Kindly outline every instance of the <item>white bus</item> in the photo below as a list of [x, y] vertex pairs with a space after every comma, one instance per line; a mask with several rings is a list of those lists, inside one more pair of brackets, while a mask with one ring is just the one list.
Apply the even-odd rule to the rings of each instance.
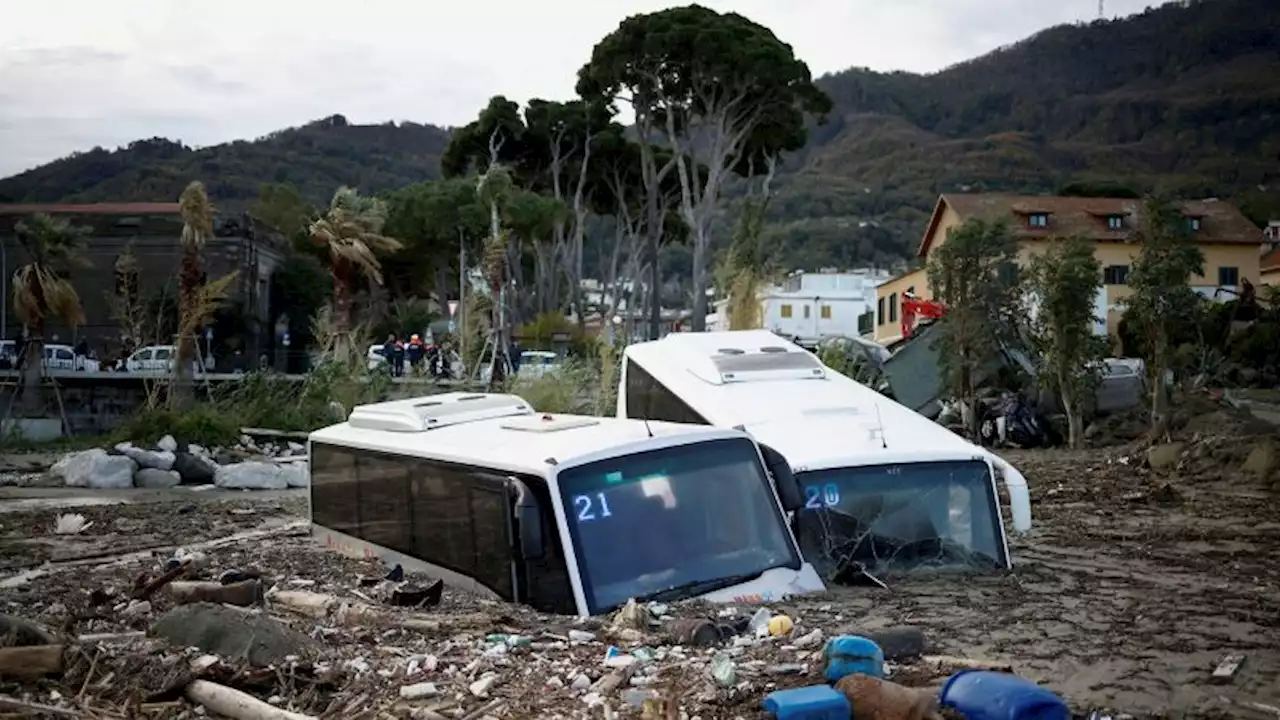
[[603, 614], [633, 599], [671, 601], [695, 597], [718, 602], [771, 602], [786, 596], [825, 589], [815, 569], [804, 562], [756, 443], [742, 431], [658, 422], [536, 413], [526, 401], [513, 395], [451, 393], [355, 407], [347, 421], [310, 434], [310, 516], [313, 534], [330, 548], [423, 571], [456, 586], [493, 598], [526, 604], [545, 612], [586, 615]]
[[764, 447], [778, 451], [790, 465], [803, 500], [791, 521], [805, 557], [829, 579], [838, 579], [847, 571], [867, 574], [915, 565], [1011, 566], [995, 479], [998, 470], [1008, 491], [1014, 530], [1027, 531], [1032, 523], [1026, 480], [1007, 462], [890, 399], [824, 366], [816, 356], [767, 330], [676, 334], [661, 340], [630, 345], [625, 350], [617, 408], [618, 417], [673, 421], [744, 429]]

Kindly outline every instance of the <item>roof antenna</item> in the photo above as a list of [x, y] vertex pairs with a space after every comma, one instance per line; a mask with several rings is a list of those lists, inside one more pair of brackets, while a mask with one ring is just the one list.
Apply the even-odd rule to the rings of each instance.
[[873, 406], [876, 412], [880, 439], [881, 439], [883, 449], [888, 449], [887, 442], [885, 438], [884, 428], [879, 408], [877, 402]]
[[646, 415], [643, 419], [644, 425], [649, 437], [653, 439], [654, 435], [650, 427], [648, 417], [647, 419], [647, 412]]

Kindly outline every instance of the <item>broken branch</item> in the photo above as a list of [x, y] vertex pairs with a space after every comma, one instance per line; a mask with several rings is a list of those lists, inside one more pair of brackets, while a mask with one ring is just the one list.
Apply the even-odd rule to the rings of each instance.
[[314, 716], [296, 713], [272, 706], [238, 690], [208, 681], [196, 680], [187, 685], [184, 693], [188, 699], [211, 711], [235, 720], [319, 720]]

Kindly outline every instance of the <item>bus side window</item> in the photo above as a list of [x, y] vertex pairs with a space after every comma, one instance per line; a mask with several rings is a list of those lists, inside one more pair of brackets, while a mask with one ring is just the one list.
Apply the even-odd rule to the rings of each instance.
[[514, 600], [513, 564], [514, 560], [512, 550], [514, 543], [509, 499], [503, 481], [475, 473], [468, 479], [469, 513], [471, 517], [475, 552], [475, 562], [472, 576], [480, 583], [496, 592], [502, 598], [509, 601]]
[[356, 470], [356, 459], [354, 453], [346, 449], [320, 443], [313, 443], [311, 453], [311, 491], [312, 519], [315, 524], [355, 537], [359, 537], [359, 495]]
[[414, 555], [430, 563], [473, 577], [476, 566], [476, 556], [467, 476], [461, 467], [415, 458], [411, 479]]
[[[518, 476], [534, 496], [540, 510], [544, 551], [541, 557], [525, 560], [521, 572], [522, 601], [540, 611], [561, 614], [576, 614], [577, 609], [570, 582], [567, 563], [549, 491], [545, 479], [532, 476]], [[513, 546], [518, 546], [518, 542], [513, 542]]]
[[627, 417], [632, 418], [705, 425], [709, 423], [650, 374], [633, 361], [627, 359], [626, 381], [627, 385]]
[[408, 481], [412, 458], [363, 452], [357, 458], [357, 472], [359, 479], [359, 499], [360, 537], [365, 540], [405, 554], [413, 553], [412, 532], [413, 528]]

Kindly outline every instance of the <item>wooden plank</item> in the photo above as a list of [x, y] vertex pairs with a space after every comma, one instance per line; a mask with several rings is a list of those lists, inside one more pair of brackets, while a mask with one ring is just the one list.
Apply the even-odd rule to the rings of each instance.
[[1218, 683], [1226, 683], [1231, 681], [1245, 659], [1244, 655], [1228, 655], [1219, 663], [1212, 673], [1211, 680]]

